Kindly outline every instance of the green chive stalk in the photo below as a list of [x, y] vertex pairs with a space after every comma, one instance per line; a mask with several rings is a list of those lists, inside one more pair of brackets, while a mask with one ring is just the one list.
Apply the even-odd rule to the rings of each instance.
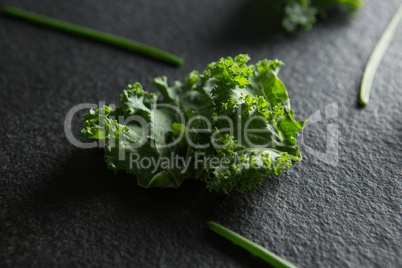
[[79, 36], [102, 42], [111, 45], [140, 53], [169, 63], [180, 67], [184, 62], [183, 59], [170, 53], [148, 45], [108, 33], [82, 26], [56, 19], [48, 17], [10, 6], [4, 6], [2, 10], [3, 14], [33, 23]]
[[265, 261], [279, 268], [297, 268], [293, 264], [285, 260], [268, 250], [258, 245], [244, 237], [221, 225], [213, 221], [209, 221], [208, 224], [210, 229], [220, 235], [229, 240], [248, 251], [253, 254], [259, 257]]
[[378, 42], [369, 59], [364, 72], [360, 92], [360, 105], [366, 106], [369, 101], [370, 93], [375, 74], [382, 59], [394, 36], [399, 25], [402, 20], [402, 5], [401, 5], [388, 25], [386, 29]]

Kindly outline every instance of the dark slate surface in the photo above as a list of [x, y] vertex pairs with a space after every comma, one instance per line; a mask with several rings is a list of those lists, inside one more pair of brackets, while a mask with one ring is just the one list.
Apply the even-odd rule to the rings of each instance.
[[[399, 4], [399, 0], [379, 1], [370, 0], [352, 21], [335, 11], [328, 20], [321, 22], [310, 32], [301, 32], [292, 36], [281, 33], [269, 33], [266, 20], [258, 16], [251, 16], [248, 12], [262, 10], [249, 1], [110, 1], [0, 0], [0, 5], [10, 4], [51, 16], [114, 33], [163, 48], [185, 57], [186, 65], [178, 68], [115, 48], [52, 31], [0, 16], [0, 267], [28, 266], [41, 267], [63, 266], [210, 267], [252, 267], [265, 266], [263, 262], [209, 231], [204, 222], [214, 220], [248, 237], [301, 267], [401, 267], [401, 150], [402, 27], [397, 33], [376, 75], [370, 105], [363, 110], [357, 106], [358, 89], [364, 66], [374, 46]], [[121, 91], [127, 83], [139, 81], [147, 88], [151, 88], [153, 77], [162, 75], [181, 80], [192, 69], [202, 70], [206, 64], [223, 56], [234, 56], [241, 52], [250, 54], [254, 62], [264, 58], [279, 58], [287, 63], [280, 75], [287, 85], [297, 119], [306, 119], [321, 110], [322, 120], [307, 127], [299, 138], [304, 159], [279, 177], [267, 179], [260, 189], [243, 194], [235, 193], [229, 196], [208, 192], [201, 182], [185, 182], [178, 190], [144, 189], [138, 187], [133, 177], [122, 174], [116, 176], [106, 169], [101, 151], [77, 149], [66, 140], [63, 128], [64, 119], [70, 108], [79, 103], [103, 101], [117, 103]], [[328, 164], [318, 159], [314, 151], [326, 152], [327, 124], [339, 129], [338, 161]], [[338, 104], [338, 117], [326, 120], [325, 106], [334, 102]], [[76, 128], [80, 125], [78, 115], [74, 120]]]

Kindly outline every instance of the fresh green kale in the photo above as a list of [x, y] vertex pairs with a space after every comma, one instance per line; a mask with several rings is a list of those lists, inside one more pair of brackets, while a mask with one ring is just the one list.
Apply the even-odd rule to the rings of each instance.
[[283, 0], [277, 1], [267, 0], [278, 6], [276, 10], [280, 10], [283, 12], [283, 16], [282, 25], [285, 30], [292, 32], [299, 28], [307, 30], [311, 29], [313, 25], [316, 21], [317, 16], [325, 17], [328, 11], [336, 6], [340, 6], [346, 9], [351, 15], [354, 14], [357, 9], [361, 8], [363, 4], [362, 0]]
[[208, 65], [205, 71], [201, 73], [194, 71], [187, 76], [184, 83], [176, 81], [170, 86], [165, 76], [154, 79], [154, 84], [160, 93], [152, 93], [145, 91], [139, 83], [126, 87], [121, 96], [121, 105], [113, 109], [108, 105], [96, 110], [91, 109], [83, 118], [85, 125], [79, 133], [83, 138], [103, 140], [105, 145], [105, 159], [109, 168], [115, 171], [123, 170], [136, 175], [138, 184], [143, 187], [165, 187], [176, 188], [186, 179], [196, 179], [204, 181], [208, 189], [228, 193], [233, 190], [243, 191], [256, 188], [267, 175], [274, 174], [279, 175], [284, 168], [289, 167], [296, 161], [301, 161], [301, 156], [296, 141], [297, 131], [303, 128], [305, 121], [297, 122], [290, 107], [290, 101], [284, 84], [278, 77], [278, 72], [283, 63], [278, 60], [263, 60], [254, 65], [246, 65], [250, 58], [246, 54], [234, 57], [223, 58]]

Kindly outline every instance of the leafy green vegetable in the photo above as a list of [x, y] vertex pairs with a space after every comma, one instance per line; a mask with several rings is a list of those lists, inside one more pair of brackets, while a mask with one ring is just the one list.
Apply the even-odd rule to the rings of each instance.
[[187, 77], [184, 84], [177, 81], [169, 87], [166, 76], [154, 79], [154, 84], [160, 93], [150, 93], [144, 90], [140, 84], [129, 85], [122, 93], [120, 106], [115, 109], [105, 106], [84, 116], [85, 125], [79, 134], [84, 138], [105, 140], [105, 159], [108, 167], [116, 171], [123, 170], [137, 175], [138, 185], [145, 187], [177, 187], [187, 178], [203, 180], [209, 189], [228, 193], [233, 190], [243, 191], [256, 188], [267, 175], [274, 174], [279, 175], [284, 168], [289, 167], [296, 161], [301, 161], [301, 157], [296, 141], [297, 132], [304, 127], [304, 121], [296, 122], [291, 109], [288, 94], [284, 85], [277, 75], [283, 63], [278, 60], [263, 60], [254, 65], [246, 65], [250, 58], [246, 55], [240, 55], [234, 58], [223, 58], [208, 65], [203, 74], [193, 70]]
[[243, 248], [253, 254], [259, 257], [265, 261], [279, 268], [296, 268], [293, 264], [281, 258], [272, 252], [258, 245], [244, 237], [221, 225], [215, 222], [209, 220], [208, 224], [209, 228], [213, 231]]
[[272, 2], [272, 4], [277, 10], [283, 14], [282, 26], [286, 31], [292, 32], [299, 28], [307, 30], [311, 29], [316, 20], [317, 15], [324, 17], [326, 16], [328, 11], [333, 8], [337, 6], [341, 6], [347, 9], [348, 12], [352, 15], [357, 9], [361, 8], [363, 4], [362, 0], [278, 0], [280, 1], [266, 0]]
[[2, 10], [5, 15], [24, 20], [44, 26], [79, 36], [88, 38], [112, 45], [140, 53], [165, 61], [174, 65], [181, 66], [184, 62], [184, 60], [174, 55], [154, 47], [104, 32], [77, 25], [41, 15], [10, 6], [4, 6]]

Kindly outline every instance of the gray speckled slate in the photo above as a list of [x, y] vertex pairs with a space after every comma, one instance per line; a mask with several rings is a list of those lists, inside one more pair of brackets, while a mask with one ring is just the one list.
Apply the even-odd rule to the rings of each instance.
[[[0, 5], [9, 4], [110, 32], [163, 48], [184, 57], [187, 63], [179, 69], [126, 51], [23, 23], [0, 15], [0, 267], [88, 266], [105, 267], [126, 266], [145, 267], [263, 267], [264, 263], [209, 231], [205, 221], [214, 220], [248, 237], [301, 267], [402, 267], [401, 210], [401, 151], [402, 27], [397, 33], [375, 77], [370, 104], [364, 110], [358, 107], [357, 100], [360, 81], [367, 59], [400, 1], [367, 1], [366, 7], [350, 20], [335, 11], [328, 20], [318, 23], [311, 32], [302, 32], [292, 35], [265, 31], [263, 19], [249, 15], [251, 1], [110, 1], [0, 0]], [[192, 69], [201, 70], [210, 62], [224, 56], [233, 56], [241, 52], [250, 54], [253, 62], [265, 58], [278, 58], [287, 63], [280, 74], [288, 89], [297, 119], [306, 119], [321, 110], [321, 121], [307, 127], [298, 138], [304, 159], [279, 177], [267, 179], [259, 190], [227, 196], [208, 192], [201, 182], [185, 182], [178, 190], [151, 189], [147, 190], [137, 187], [133, 177], [122, 174], [116, 176], [106, 169], [101, 150], [79, 150], [68, 143], [63, 130], [64, 119], [70, 108], [79, 103], [103, 101], [117, 103], [121, 91], [127, 83], [139, 81], [147, 88], [151, 88], [152, 78], [161, 75], [180, 80]], [[328, 125], [339, 129], [337, 162], [325, 163], [315, 156], [330, 149], [326, 142]], [[324, 107], [335, 102], [339, 113], [331, 112]], [[80, 124], [78, 116], [74, 122], [76, 130]]]

